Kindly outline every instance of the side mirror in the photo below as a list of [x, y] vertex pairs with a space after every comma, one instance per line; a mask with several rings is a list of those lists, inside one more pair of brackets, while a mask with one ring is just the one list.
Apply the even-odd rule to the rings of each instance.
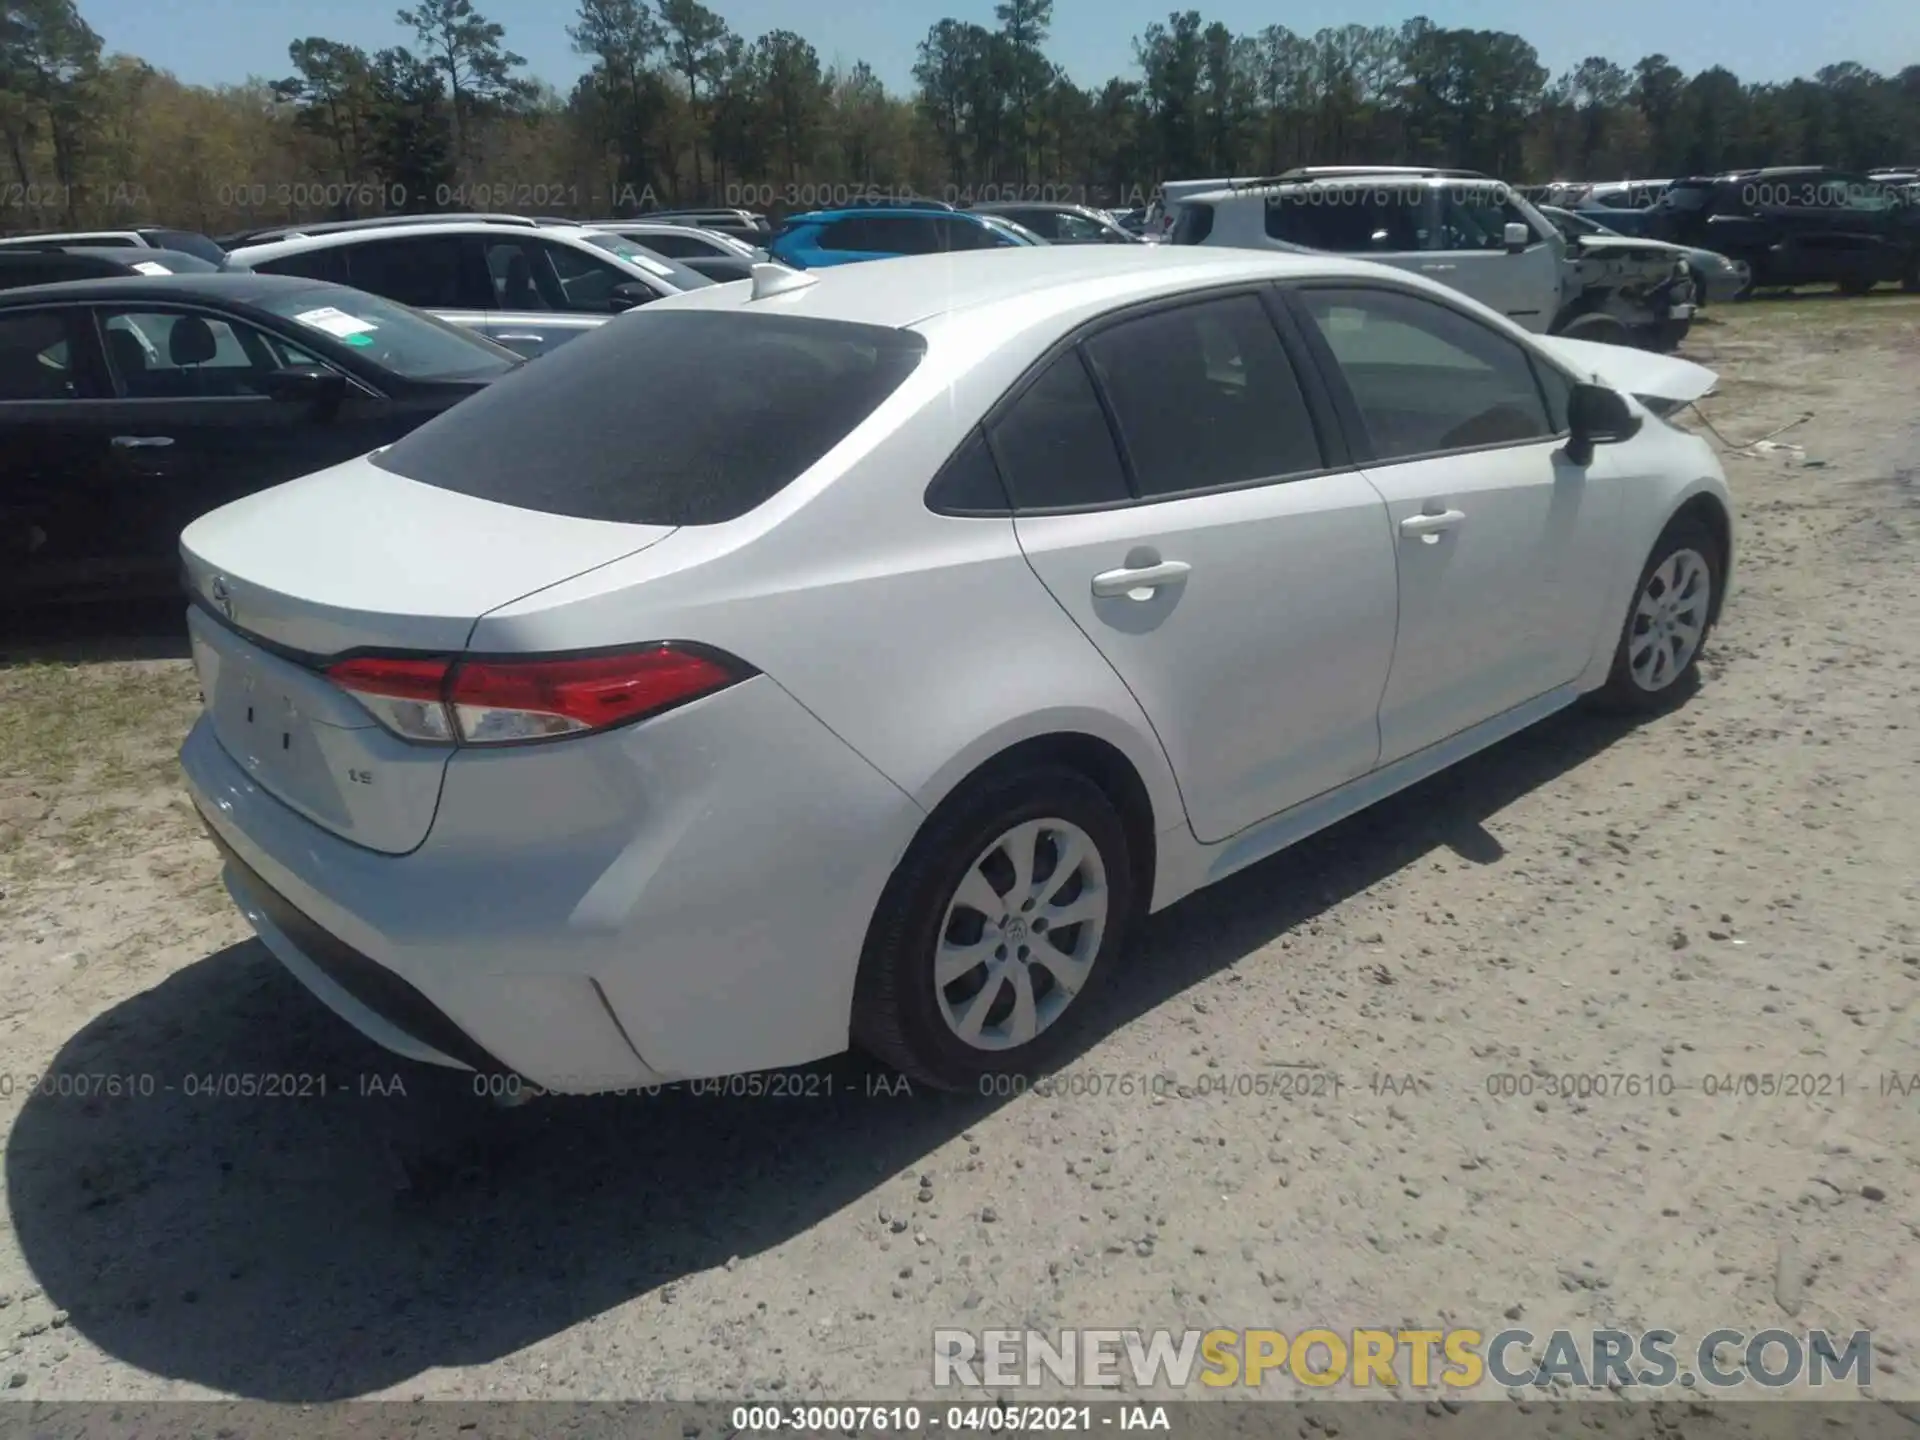
[[1610, 388], [1594, 383], [1581, 383], [1574, 386], [1568, 404], [1570, 437], [1565, 448], [1569, 459], [1582, 467], [1591, 463], [1596, 445], [1624, 441], [1637, 434], [1642, 424], [1641, 418], [1631, 412], [1624, 397]]
[[1533, 237], [1530, 226], [1519, 222], [1510, 222], [1504, 226], [1504, 244], [1509, 253], [1518, 253], [1525, 250], [1532, 243]]
[[611, 313], [619, 313], [650, 302], [657, 297], [649, 287], [637, 280], [616, 284], [609, 293], [608, 308]]
[[337, 407], [347, 393], [347, 379], [336, 371], [307, 367], [290, 367], [278, 369], [270, 373], [266, 381], [266, 393], [273, 400], [290, 403], [304, 403], [327, 409]]

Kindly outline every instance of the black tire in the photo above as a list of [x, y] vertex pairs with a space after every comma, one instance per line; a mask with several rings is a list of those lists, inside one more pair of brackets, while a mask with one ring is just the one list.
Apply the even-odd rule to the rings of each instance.
[[1644, 339], [1644, 348], [1657, 353], [1666, 354], [1676, 351], [1690, 331], [1691, 319], [1661, 321], [1639, 332]]
[[[1653, 548], [1636, 584], [1606, 684], [1591, 697], [1596, 708], [1620, 714], [1653, 714], [1682, 704], [1697, 686], [1699, 658], [1709, 640], [1726, 567], [1716, 538], [1701, 522], [1691, 519], [1678, 519], [1671, 523]], [[1699, 637], [1683, 661], [1668, 674], [1643, 675], [1635, 671], [1633, 642], [1643, 639], [1649, 624], [1640, 613], [1642, 601], [1667, 561], [1687, 551], [1704, 562], [1707, 583], [1703, 592], [1686, 592], [1679, 597], [1679, 615], [1684, 616], [1697, 606]], [[1668, 597], [1653, 596], [1656, 605]], [[1658, 643], [1653, 648], [1657, 662]]]
[[1554, 333], [1566, 338], [1630, 346], [1634, 344], [1634, 336], [1627, 326], [1610, 315], [1590, 311], [1573, 316], [1562, 323]]
[[1689, 272], [1693, 293], [1693, 301], [1696, 315], [1704, 311], [1707, 306], [1708, 287], [1706, 277], [1697, 267], [1689, 266]]
[[1866, 295], [1874, 288], [1875, 282], [1866, 276], [1850, 275], [1841, 278], [1835, 283], [1839, 293], [1846, 296], [1855, 297]]
[[1920, 293], [1920, 253], [1916, 253], [1907, 266], [1901, 280], [1901, 285], [1904, 292], [1909, 293]]
[[[851, 1026], [855, 1044], [912, 1079], [940, 1090], [977, 1091], [996, 1077], [1030, 1076], [1066, 1041], [1129, 938], [1139, 901], [1133, 882], [1133, 857], [1124, 821], [1104, 792], [1077, 771], [1054, 764], [1001, 773], [973, 783], [934, 812], [896, 869], [871, 922], [856, 984]], [[1062, 1001], [1058, 1015], [1027, 1042], [998, 1049], [977, 1048], [961, 1038], [942, 1011], [976, 974], [982, 978], [973, 997], [993, 983], [1010, 1004], [1017, 977], [997, 981], [984, 966], [935, 987], [934, 959], [962, 883], [1007, 831], [1033, 820], [1076, 826], [1091, 842], [1103, 874], [1107, 916], [1084, 981]], [[1039, 955], [1040, 935], [1028, 935], [1036, 951], [1025, 982], [1035, 992], [1056, 979]], [[955, 916], [958, 925], [979, 911]], [[987, 1017], [1001, 1009], [996, 998]]]

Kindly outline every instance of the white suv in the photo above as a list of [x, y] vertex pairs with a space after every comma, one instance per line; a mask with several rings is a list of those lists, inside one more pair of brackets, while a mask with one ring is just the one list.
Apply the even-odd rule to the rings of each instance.
[[1579, 288], [1556, 228], [1509, 188], [1475, 172], [1356, 168], [1295, 170], [1277, 181], [1183, 197], [1172, 233], [1172, 243], [1335, 253], [1371, 260], [1416, 272], [1465, 293], [1534, 333], [1548, 333]]
[[541, 355], [632, 307], [711, 283], [707, 278], [613, 234], [579, 227], [498, 221], [424, 222], [416, 224], [379, 224], [237, 248], [227, 256], [226, 268], [295, 275], [353, 286], [420, 309], [480, 333], [529, 357]]

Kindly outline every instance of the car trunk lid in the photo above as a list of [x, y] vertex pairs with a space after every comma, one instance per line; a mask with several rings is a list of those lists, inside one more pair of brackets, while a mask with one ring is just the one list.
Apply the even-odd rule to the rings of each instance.
[[358, 459], [235, 502], [196, 520], [181, 537], [184, 579], [195, 601], [188, 623], [205, 709], [222, 748], [261, 788], [333, 833], [378, 851], [405, 854], [426, 838], [451, 747], [409, 743], [393, 734], [323, 674], [326, 664], [352, 653], [387, 650], [452, 656], [463, 651], [479, 617], [488, 611], [638, 551], [671, 534], [673, 527], [593, 521], [526, 510], [405, 479]]

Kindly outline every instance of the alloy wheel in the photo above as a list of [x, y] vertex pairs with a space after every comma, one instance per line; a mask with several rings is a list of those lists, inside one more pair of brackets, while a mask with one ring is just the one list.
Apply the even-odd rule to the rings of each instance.
[[1026, 1044], [1057, 1021], [1086, 984], [1110, 919], [1111, 896], [1099, 848], [1085, 831], [1064, 819], [1028, 820], [1006, 831], [974, 859], [947, 906], [934, 959], [934, 984], [940, 1015], [954, 1036], [975, 1050], [1000, 1051]]
[[1679, 548], [1670, 553], [1648, 577], [1637, 600], [1627, 644], [1628, 671], [1637, 687], [1650, 694], [1667, 689], [1685, 670], [1699, 649], [1707, 628], [1712, 596], [1712, 572], [1705, 557], [1691, 548]]

